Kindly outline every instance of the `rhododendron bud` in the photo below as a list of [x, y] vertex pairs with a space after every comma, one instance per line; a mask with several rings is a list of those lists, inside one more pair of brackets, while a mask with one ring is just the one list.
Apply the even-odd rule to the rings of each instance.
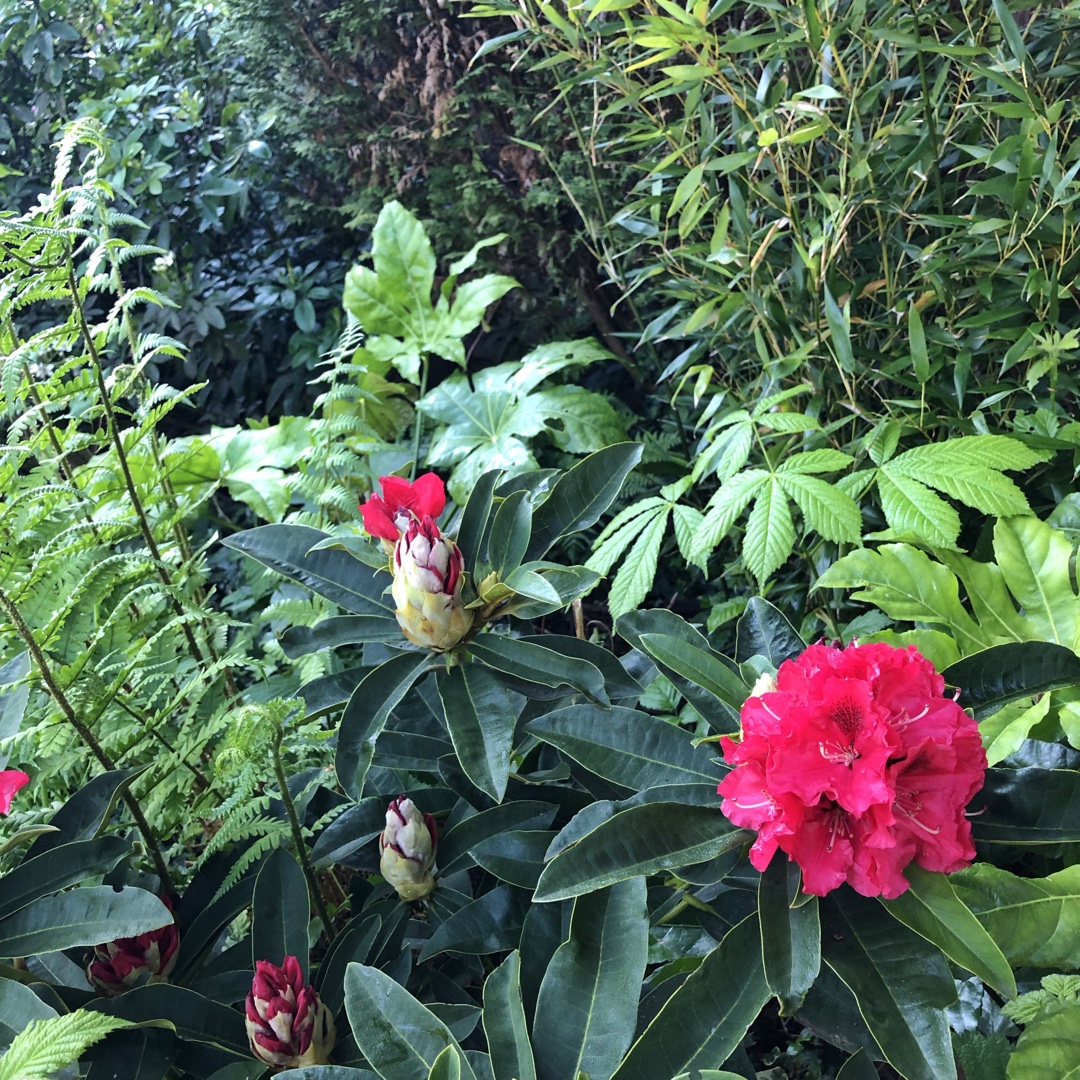
[[0, 813], [7, 814], [14, 796], [19, 790], [29, 782], [29, 777], [26, 773], [19, 770], [0, 770]]
[[296, 956], [286, 956], [281, 968], [267, 961], [258, 961], [251, 991], [245, 1001], [245, 1024], [252, 1053], [261, 1061], [278, 1068], [297, 1068], [327, 1064], [336, 1040], [336, 1030], [332, 1014], [311, 986], [304, 986], [302, 972]]
[[406, 637], [415, 644], [442, 652], [456, 646], [472, 626], [473, 613], [465, 608], [460, 596], [462, 582], [462, 554], [455, 544], [442, 536], [431, 517], [426, 516], [412, 521], [396, 545], [391, 564], [394, 581], [391, 590], [396, 606], [396, 617]]
[[[150, 983], [165, 982], [176, 964], [179, 942], [179, 932], [175, 924], [170, 924], [132, 938], [121, 938], [94, 947], [94, 957], [87, 969], [87, 978], [98, 991], [109, 996], [118, 995], [134, 987]], [[173, 910], [172, 900], [166, 896], [161, 900], [169, 910]]]
[[360, 507], [365, 530], [371, 535], [394, 544], [414, 519], [426, 517], [437, 518], [442, 512], [446, 505], [445, 487], [437, 474], [429, 472], [410, 482], [399, 477], [389, 476], [380, 478], [383, 495], [373, 495]]
[[771, 673], [764, 673], [759, 676], [754, 685], [751, 692], [751, 697], [759, 697], [767, 693], [772, 693], [778, 690], [776, 679]]
[[380, 838], [380, 872], [403, 900], [417, 900], [426, 896], [435, 888], [431, 871], [435, 858], [437, 834], [434, 819], [428, 814], [422, 814], [409, 798], [401, 796], [391, 802], [386, 813], [386, 826]]
[[976, 854], [964, 808], [983, 784], [986, 761], [977, 725], [952, 698], [943, 696], [944, 680], [913, 646], [903, 649], [881, 643], [840, 648], [816, 644], [782, 665], [771, 689], [761, 679], [741, 711], [741, 740], [721, 739], [726, 761], [736, 766], [719, 785], [723, 812], [735, 824], [759, 832], [750, 854], [753, 866], [764, 871], [778, 847], [801, 867], [804, 891], [822, 896], [845, 881], [863, 895], [893, 898], [909, 888], [902, 870], [913, 861], [930, 871], [953, 872], [970, 864]]

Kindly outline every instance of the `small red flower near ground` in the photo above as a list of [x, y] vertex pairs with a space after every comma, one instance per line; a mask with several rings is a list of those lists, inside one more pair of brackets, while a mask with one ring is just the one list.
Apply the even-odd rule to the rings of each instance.
[[762, 681], [741, 709], [742, 740], [721, 739], [725, 760], [736, 766], [719, 785], [723, 813], [735, 824], [759, 832], [749, 856], [756, 869], [765, 870], [778, 847], [801, 867], [804, 891], [822, 896], [846, 881], [862, 895], [893, 898], [909, 888], [902, 871], [912, 861], [931, 871], [952, 872], [970, 864], [975, 854], [965, 807], [982, 785], [987, 761], [976, 724], [952, 698], [943, 696], [944, 680], [914, 646], [903, 649], [880, 643], [843, 648], [817, 644], [781, 666], [774, 683]]
[[373, 495], [360, 506], [365, 530], [372, 536], [396, 543], [411, 521], [428, 516], [436, 519], [446, 507], [445, 485], [437, 474], [430, 472], [420, 476], [413, 483], [396, 476], [380, 477], [383, 495]]
[[26, 773], [19, 770], [0, 770], [0, 813], [7, 814], [14, 796], [20, 789], [28, 783], [30, 778]]

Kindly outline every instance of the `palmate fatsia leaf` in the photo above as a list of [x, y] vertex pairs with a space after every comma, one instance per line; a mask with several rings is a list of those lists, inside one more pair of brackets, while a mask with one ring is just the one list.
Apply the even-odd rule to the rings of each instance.
[[[474, 377], [471, 384], [462, 374], [447, 379], [418, 402], [419, 410], [446, 428], [436, 434], [427, 458], [430, 464], [453, 467], [448, 489], [462, 504], [483, 473], [496, 468], [516, 472], [536, 465], [527, 441], [546, 430], [561, 449], [576, 454], [593, 452], [626, 439], [625, 427], [605, 397], [576, 386], [565, 386], [532, 392], [537, 374], [540, 379], [570, 362], [581, 364], [595, 358], [593, 349], [576, 350], [576, 346], [589, 343], [561, 343], [572, 359], [527, 365], [528, 357], [522, 362], [499, 365]], [[528, 377], [519, 377], [524, 364]]]
[[433, 297], [436, 256], [421, 222], [396, 200], [385, 204], [372, 231], [373, 268], [355, 265], [347, 274], [344, 293], [345, 310], [358, 319], [369, 335], [364, 347], [375, 356], [392, 363], [408, 381], [419, 384], [422, 355], [434, 352], [464, 368], [466, 360], [462, 339], [481, 323], [485, 310], [518, 283], [505, 275], [486, 275], [457, 286], [453, 299], [448, 295], [461, 271], [471, 266], [484, 241], [451, 267], [451, 279], [435, 301]]

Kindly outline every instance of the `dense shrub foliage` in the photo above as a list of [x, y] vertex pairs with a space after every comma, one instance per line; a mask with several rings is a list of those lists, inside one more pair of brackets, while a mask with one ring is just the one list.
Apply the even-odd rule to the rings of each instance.
[[1071, 6], [805, 4], [592, 0], [584, 4], [150, 4], [122, 10], [109, 0], [4, 7], [0, 147], [0, 1080], [80, 1075], [138, 1080], [872, 1080], [1039, 1080], [1072, 1074], [1080, 1060], [1080, 632], [1076, 297], [1080, 27]]

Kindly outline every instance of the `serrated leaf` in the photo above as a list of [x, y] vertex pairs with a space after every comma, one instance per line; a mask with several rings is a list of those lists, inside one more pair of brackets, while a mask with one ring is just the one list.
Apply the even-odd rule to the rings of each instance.
[[519, 287], [517, 280], [504, 275], [490, 274], [469, 281], [457, 287], [450, 310], [440, 328], [442, 333], [462, 339], [480, 325], [488, 307], [514, 288]]
[[776, 478], [783, 491], [796, 502], [802, 512], [806, 528], [813, 530], [826, 539], [839, 543], [858, 544], [861, 538], [861, 512], [853, 499], [835, 486], [815, 477], [796, 473], [777, 473]]
[[882, 510], [891, 528], [898, 532], [910, 532], [924, 539], [929, 545], [945, 548], [953, 548], [960, 531], [960, 517], [951, 506], [919, 481], [893, 470], [895, 458], [878, 469], [877, 484]]
[[65, 1015], [35, 1020], [15, 1038], [5, 1054], [0, 1059], [0, 1080], [45, 1080], [60, 1069], [77, 1060], [87, 1048], [113, 1031], [131, 1026], [127, 1021], [80, 1010]]
[[[432, 310], [432, 291], [436, 266], [434, 251], [422, 225], [417, 217], [396, 200], [391, 200], [382, 208], [371, 233], [373, 266], [380, 282], [385, 285], [403, 308], [407, 308], [416, 320], [414, 336], [423, 339]], [[372, 327], [372, 332], [381, 332]]]
[[726, 419], [738, 421], [725, 426], [708, 447], [701, 452], [694, 464], [692, 476], [695, 481], [712, 470], [721, 484], [725, 483], [745, 466], [754, 443], [754, 426], [748, 413], [741, 410]]
[[665, 506], [669, 505], [663, 498], [651, 497], [624, 509], [607, 525], [594, 544], [594, 552], [585, 563], [588, 569], [606, 575], [638, 535], [658, 516], [663, 514]]
[[666, 504], [652, 519], [643, 530], [626, 556], [624, 562], [612, 582], [608, 598], [608, 606], [613, 619], [621, 615], [640, 606], [655, 578], [660, 551], [666, 530], [670, 504]]
[[1015, 483], [999, 471], [943, 454], [929, 455], [918, 453], [935, 447], [950, 448], [951, 442], [913, 449], [891, 460], [886, 467], [891, 477], [900, 474], [910, 477], [953, 497], [967, 505], [996, 516], [1009, 516], [1028, 513], [1030, 509], [1027, 500]]
[[815, 474], [839, 471], [847, 468], [854, 460], [850, 455], [834, 449], [819, 449], [791, 455], [784, 459], [777, 467], [777, 474], [791, 473], [806, 474]]
[[707, 572], [707, 560], [695, 561], [694, 552], [695, 541], [704, 520], [704, 516], [702, 512], [690, 507], [680, 504], [675, 504], [672, 508], [672, 518], [676, 540], [681, 554], [686, 561], [699, 567], [703, 572]]
[[712, 498], [702, 523], [698, 539], [692, 549], [693, 561], [700, 563], [707, 560], [709, 554], [729, 533], [735, 522], [769, 478], [769, 474], [763, 470], [753, 469], [739, 474], [726, 482]]
[[893, 620], [907, 620], [945, 625], [951, 628], [963, 652], [977, 651], [993, 641], [962, 607], [959, 597], [959, 584], [955, 574], [919, 550], [904, 544], [884, 544], [875, 551], [868, 548], [854, 551], [837, 561], [822, 574], [813, 588], [857, 588], [852, 598], [876, 604]]
[[790, 557], [794, 547], [795, 532], [786, 497], [776, 478], [771, 475], [758, 492], [745, 529], [742, 548], [743, 561], [761, 585]]
[[1075, 1080], [1080, 1080], [1080, 1005], [1074, 1005], [1028, 1027], [1021, 1035], [1009, 1060], [1007, 1076], [1011, 1080]]
[[530, 405], [543, 415], [551, 438], [562, 451], [575, 454], [590, 453], [626, 440], [627, 436], [626, 428], [611, 404], [604, 396], [579, 386], [566, 385], [536, 392], [529, 396]]

